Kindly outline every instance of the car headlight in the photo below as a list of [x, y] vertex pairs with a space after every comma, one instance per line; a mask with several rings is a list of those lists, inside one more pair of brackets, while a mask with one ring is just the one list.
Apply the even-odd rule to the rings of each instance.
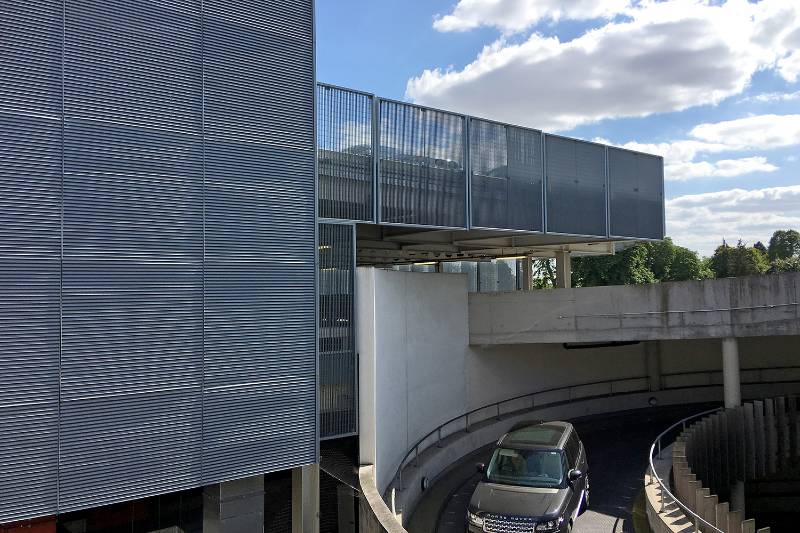
[[561, 526], [563, 522], [563, 517], [559, 517], [559, 518], [547, 521], [541, 522], [537, 524], [535, 530], [538, 532], [550, 532], [558, 530]]
[[475, 526], [482, 527], [484, 523], [484, 522], [483, 518], [476, 514], [468, 510], [467, 513], [467, 519], [470, 524]]

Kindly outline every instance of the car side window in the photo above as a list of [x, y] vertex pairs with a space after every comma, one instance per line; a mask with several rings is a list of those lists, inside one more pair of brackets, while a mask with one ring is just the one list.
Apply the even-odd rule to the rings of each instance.
[[567, 457], [569, 457], [570, 468], [578, 468], [578, 459], [580, 454], [581, 448], [580, 440], [578, 442], [578, 437], [573, 430], [568, 439], [565, 447], [567, 452]]
[[565, 445], [565, 450], [568, 458], [569, 464], [569, 468], [574, 468], [577, 466], [577, 462], [579, 450], [577, 443], [577, 441], [574, 437], [574, 433], [572, 433], [568, 439]]

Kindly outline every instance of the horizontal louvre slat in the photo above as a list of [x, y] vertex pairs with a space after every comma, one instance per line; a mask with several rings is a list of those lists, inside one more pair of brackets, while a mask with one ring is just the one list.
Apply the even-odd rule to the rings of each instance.
[[316, 427], [315, 251], [314, 114], [313, 49], [311, 35], [302, 25], [311, 23], [311, 1], [207, 0], [205, 6], [206, 261], [205, 268], [205, 371], [202, 480], [206, 484], [300, 465], [314, 460]]
[[61, 141], [62, 119], [61, 84], [62, 1], [32, 0], [4, 0], [0, 5], [0, 523], [55, 513], [57, 504], [58, 426], [58, 396], [60, 304]]
[[200, 480], [201, 434], [203, 235], [202, 52], [200, 1], [142, 2], [84, 0], [72, 2], [67, 6], [65, 62], [63, 340], [62, 351], [60, 512], [132, 499], [196, 486]]

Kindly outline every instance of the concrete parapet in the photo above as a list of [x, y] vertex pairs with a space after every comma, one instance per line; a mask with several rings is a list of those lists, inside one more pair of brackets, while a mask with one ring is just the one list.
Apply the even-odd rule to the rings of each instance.
[[791, 335], [800, 335], [798, 303], [800, 299], [800, 273], [780, 274], [688, 282], [511, 292], [507, 293], [477, 293], [469, 295], [469, 335], [471, 345], [535, 343], [636, 341]]

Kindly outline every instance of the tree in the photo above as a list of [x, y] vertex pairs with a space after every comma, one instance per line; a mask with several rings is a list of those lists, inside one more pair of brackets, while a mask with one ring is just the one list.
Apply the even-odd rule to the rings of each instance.
[[767, 259], [761, 251], [753, 247], [748, 247], [740, 240], [735, 247], [730, 246], [725, 242], [716, 249], [713, 255], [708, 262], [708, 266], [718, 278], [745, 276], [765, 273], [769, 267]]
[[556, 284], [556, 272], [554, 264], [555, 260], [550, 258], [535, 258], [531, 259], [532, 277], [532, 288], [540, 289], [545, 288], [553, 288]]
[[713, 277], [713, 273], [706, 267], [696, 252], [674, 244], [670, 237], [666, 237], [664, 240], [647, 244], [648, 252], [648, 265], [653, 274], [658, 281], [682, 281], [706, 279]]
[[697, 280], [711, 278], [713, 274], [695, 252], [683, 247], [677, 246], [668, 237], [661, 241], [636, 244], [612, 256], [580, 257], [573, 259], [573, 285], [578, 286], [585, 286], [651, 283], [665, 281], [676, 281]]
[[572, 284], [579, 287], [611, 285], [638, 284], [653, 283], [657, 281], [648, 264], [647, 244], [639, 243], [613, 255], [588, 257], [575, 257], [572, 262]]
[[784, 259], [777, 259], [771, 263], [770, 267], [768, 272], [772, 274], [786, 272], [800, 272], [800, 257], [796, 256]]
[[781, 230], [775, 231], [770, 239], [767, 253], [769, 261], [774, 261], [778, 259], [786, 259], [800, 255], [800, 234], [797, 230]]
[[768, 250], [766, 246], [760, 241], [758, 241], [752, 246], [756, 249], [757, 249], [763, 253], [763, 254], [768, 255]]
[[683, 281], [709, 279], [714, 277], [714, 273], [705, 262], [700, 259], [697, 253], [684, 247], [675, 246], [675, 254], [667, 277], [661, 279], [664, 281]]

